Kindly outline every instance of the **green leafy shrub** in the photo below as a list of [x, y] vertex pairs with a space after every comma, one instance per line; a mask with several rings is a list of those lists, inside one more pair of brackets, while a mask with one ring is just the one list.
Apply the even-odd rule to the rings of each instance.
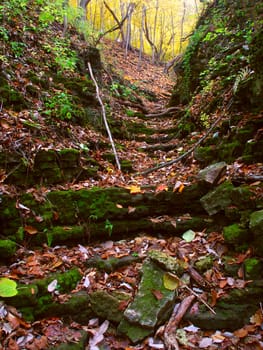
[[65, 120], [69, 120], [72, 118], [74, 111], [74, 107], [72, 101], [72, 97], [66, 93], [64, 92], [58, 92], [52, 96], [45, 101], [45, 108], [44, 113], [49, 116], [59, 118], [57, 119]]
[[15, 58], [19, 58], [19, 57], [23, 56], [24, 50], [26, 46], [27, 45], [21, 42], [13, 41], [9, 43], [11, 44], [10, 45], [12, 50], [15, 57]]

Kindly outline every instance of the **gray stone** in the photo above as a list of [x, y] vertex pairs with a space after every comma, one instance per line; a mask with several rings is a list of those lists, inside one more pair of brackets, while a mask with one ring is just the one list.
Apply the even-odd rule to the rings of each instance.
[[197, 177], [199, 181], [203, 181], [211, 185], [216, 185], [221, 178], [225, 175], [227, 167], [227, 164], [224, 162], [218, 162], [220, 163], [213, 164], [208, 166], [200, 171]]
[[[142, 267], [142, 278], [136, 295], [133, 301], [124, 312], [125, 319], [122, 320], [118, 328], [118, 332], [126, 335], [135, 343], [141, 340], [148, 335], [151, 334], [156, 326], [166, 321], [171, 313], [175, 298], [177, 292], [166, 289], [163, 283], [163, 279], [165, 271], [147, 258]], [[161, 297], [156, 297], [155, 292]]]
[[119, 292], [118, 297], [114, 296], [110, 294], [106, 291], [100, 290], [102, 291], [97, 291], [89, 294], [91, 306], [92, 309], [96, 315], [104, 319], [105, 319], [118, 323], [120, 322], [123, 316], [123, 311], [120, 310], [120, 305], [121, 301], [126, 300], [130, 297], [129, 296], [122, 293], [122, 297]]
[[200, 200], [201, 203], [203, 207], [207, 212], [209, 215], [213, 215], [225, 209], [232, 203], [232, 199], [231, 195], [234, 188], [232, 184], [228, 182], [225, 182], [217, 187], [217, 188], [203, 196]]

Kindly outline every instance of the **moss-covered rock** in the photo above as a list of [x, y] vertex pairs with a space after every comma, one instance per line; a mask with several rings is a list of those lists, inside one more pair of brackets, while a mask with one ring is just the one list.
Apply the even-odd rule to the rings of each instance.
[[120, 307], [121, 306], [121, 302], [129, 300], [129, 296], [126, 294], [118, 295], [118, 298], [115, 293], [115, 295], [110, 294], [106, 291], [97, 291], [95, 292], [89, 294], [89, 295], [92, 311], [99, 317], [103, 319], [106, 319], [113, 322], [118, 323], [120, 322], [123, 316], [123, 312]]
[[[147, 335], [151, 334], [156, 326], [158, 324], [165, 321], [169, 317], [176, 294], [175, 291], [172, 291], [165, 288], [163, 281], [165, 271], [157, 265], [149, 260], [146, 260], [142, 267], [142, 278], [136, 295], [133, 301], [124, 312], [125, 320], [121, 321], [117, 331], [126, 335], [135, 343], [142, 339]], [[162, 296], [162, 298], [158, 298], [154, 295], [154, 291], [158, 291]]]
[[194, 265], [198, 272], [203, 273], [213, 267], [214, 260], [212, 256], [210, 255], [209, 255], [205, 257], [202, 257], [196, 261]]
[[16, 248], [17, 246], [15, 242], [8, 239], [1, 239], [0, 242], [0, 260], [2, 260], [10, 258], [15, 254]]
[[232, 224], [232, 225], [225, 227], [224, 226], [223, 235], [226, 243], [238, 246], [243, 244], [243, 243], [247, 242], [250, 236], [249, 230], [241, 227], [237, 224]]
[[259, 236], [263, 236], [263, 210], [253, 212], [250, 216], [249, 227], [252, 232], [256, 235]]
[[209, 215], [213, 215], [228, 207], [231, 204], [232, 200], [231, 198], [234, 187], [231, 183], [227, 182], [225, 182], [212, 191], [211, 191], [201, 198], [200, 201], [205, 210], [207, 211]]
[[245, 275], [247, 279], [261, 279], [263, 276], [263, 261], [260, 260], [260, 259], [253, 257], [251, 258], [249, 258], [244, 261], [244, 267]]

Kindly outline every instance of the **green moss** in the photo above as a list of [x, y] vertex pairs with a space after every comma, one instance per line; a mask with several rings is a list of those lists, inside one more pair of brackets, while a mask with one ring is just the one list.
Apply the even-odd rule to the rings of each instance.
[[2, 240], [1, 238], [0, 243], [0, 259], [7, 259], [12, 257], [15, 253], [16, 249], [16, 243], [8, 239]]
[[18, 289], [18, 293], [16, 296], [7, 299], [10, 304], [14, 306], [19, 308], [22, 307], [29, 307], [36, 306], [38, 303], [38, 288], [36, 284], [31, 284], [27, 285], [23, 284], [18, 284], [17, 291]]
[[123, 316], [123, 311], [120, 310], [120, 302], [122, 301], [105, 291], [97, 291], [95, 292], [94, 292], [89, 295], [90, 299], [91, 306], [94, 312], [98, 317], [112, 321], [118, 323], [120, 322]]
[[194, 157], [200, 162], [206, 164], [208, 164], [214, 161], [217, 157], [217, 152], [214, 146], [204, 146], [202, 147], [198, 147], [194, 152]]
[[62, 244], [65, 242], [69, 242], [73, 243], [74, 242], [78, 242], [84, 239], [85, 237], [85, 230], [83, 226], [78, 226], [68, 227], [62, 226], [64, 227], [58, 226], [49, 229], [45, 231], [47, 238], [47, 242], [49, 246], [51, 245]]
[[44, 296], [48, 293], [47, 288], [50, 283], [56, 279], [57, 280], [58, 290], [60, 293], [64, 293], [68, 292], [72, 290], [76, 287], [76, 285], [80, 280], [82, 276], [77, 268], [73, 268], [73, 269], [67, 271], [63, 273], [57, 273], [52, 275], [45, 279], [39, 280], [35, 280], [35, 282], [34, 282], [37, 286], [39, 290], [40, 295], [44, 295]]
[[195, 266], [198, 271], [202, 273], [208, 270], [213, 267], [213, 257], [209, 255], [210, 256], [200, 258], [200, 259], [195, 262]]
[[238, 245], [241, 245], [249, 239], [249, 231], [246, 229], [241, 228], [238, 224], [233, 224], [231, 225], [223, 228], [223, 235], [226, 243]]
[[244, 262], [244, 266], [246, 278], [259, 279], [261, 279], [263, 275], [263, 263], [260, 259], [256, 258], [253, 257], [253, 258], [246, 259]]
[[219, 160], [222, 160], [228, 163], [230, 163], [236, 159], [238, 157], [242, 155], [243, 145], [237, 140], [230, 143], [224, 142], [218, 151]]

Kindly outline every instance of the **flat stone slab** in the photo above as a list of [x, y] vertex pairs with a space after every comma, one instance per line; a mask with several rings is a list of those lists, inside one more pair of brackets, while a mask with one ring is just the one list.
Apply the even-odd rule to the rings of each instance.
[[133, 301], [124, 312], [124, 320], [122, 320], [118, 328], [119, 332], [126, 335], [135, 343], [141, 340], [146, 336], [152, 333], [155, 327], [166, 320], [169, 316], [172, 310], [172, 309], [176, 295], [176, 291], [167, 290], [164, 286], [163, 279], [165, 272], [165, 270], [161, 268], [149, 259], [146, 259], [142, 267], [142, 278], [136, 295]]

